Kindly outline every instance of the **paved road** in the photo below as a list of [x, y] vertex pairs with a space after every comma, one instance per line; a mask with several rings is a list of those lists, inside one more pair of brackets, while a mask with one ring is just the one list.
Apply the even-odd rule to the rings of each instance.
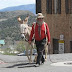
[[[29, 64], [26, 56], [12, 56], [4, 55], [0, 55], [0, 72], [72, 72], [72, 63], [70, 63], [70, 66], [55, 66], [51, 64], [61, 62], [68, 61], [72, 61], [72, 54], [69, 53], [65, 54], [51, 54], [50, 56], [50, 60], [49, 58], [49, 54], [47, 60], [44, 65], [39, 66], [41, 67], [37, 67], [33, 66], [36, 64], [32, 63]], [[33, 56], [32, 58], [34, 58]]]

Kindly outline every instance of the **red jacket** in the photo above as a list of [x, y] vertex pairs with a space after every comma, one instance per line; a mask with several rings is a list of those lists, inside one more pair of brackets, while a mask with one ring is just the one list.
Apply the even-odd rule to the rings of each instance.
[[[35, 29], [34, 31], [34, 24], [33, 24], [30, 36], [29, 41], [31, 41], [34, 34], [35, 34], [35, 39], [35, 40], [39, 41], [46, 37], [47, 35], [48, 41], [49, 43], [50, 41], [50, 35], [49, 28], [47, 24], [48, 23], [45, 23], [46, 27], [46, 30], [47, 34], [45, 34], [45, 27], [43, 23], [41, 26], [41, 37], [39, 37], [38, 30], [38, 26], [36, 22]], [[34, 32], [35, 30], [35, 33]]]

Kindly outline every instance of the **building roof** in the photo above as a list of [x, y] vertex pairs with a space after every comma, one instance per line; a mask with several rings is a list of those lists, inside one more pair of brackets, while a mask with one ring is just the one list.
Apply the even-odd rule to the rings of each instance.
[[5, 41], [4, 40], [0, 40], [0, 44], [5, 44]]

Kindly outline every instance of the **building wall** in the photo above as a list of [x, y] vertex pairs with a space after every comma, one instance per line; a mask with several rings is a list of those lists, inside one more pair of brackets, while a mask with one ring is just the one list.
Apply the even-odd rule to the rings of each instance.
[[41, 4], [42, 12], [45, 17], [45, 21], [48, 23], [50, 31], [51, 37], [51, 46], [50, 50], [52, 54], [53, 52], [53, 39], [60, 39], [60, 36], [61, 34], [64, 35], [64, 39], [65, 49], [65, 53], [69, 53], [71, 49], [70, 46], [70, 41], [72, 41], [72, 14], [66, 14], [65, 11], [65, 0], [61, 0], [61, 14], [47, 14], [46, 11], [46, 0], [41, 0]]

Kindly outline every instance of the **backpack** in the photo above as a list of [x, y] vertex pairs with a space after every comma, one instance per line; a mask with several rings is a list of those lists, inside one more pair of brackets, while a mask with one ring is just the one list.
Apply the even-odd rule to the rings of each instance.
[[[46, 23], [44, 21], [45, 32], [45, 36], [46, 34]], [[34, 32], [35, 34], [35, 30], [36, 22], [32, 23], [34, 24]]]

